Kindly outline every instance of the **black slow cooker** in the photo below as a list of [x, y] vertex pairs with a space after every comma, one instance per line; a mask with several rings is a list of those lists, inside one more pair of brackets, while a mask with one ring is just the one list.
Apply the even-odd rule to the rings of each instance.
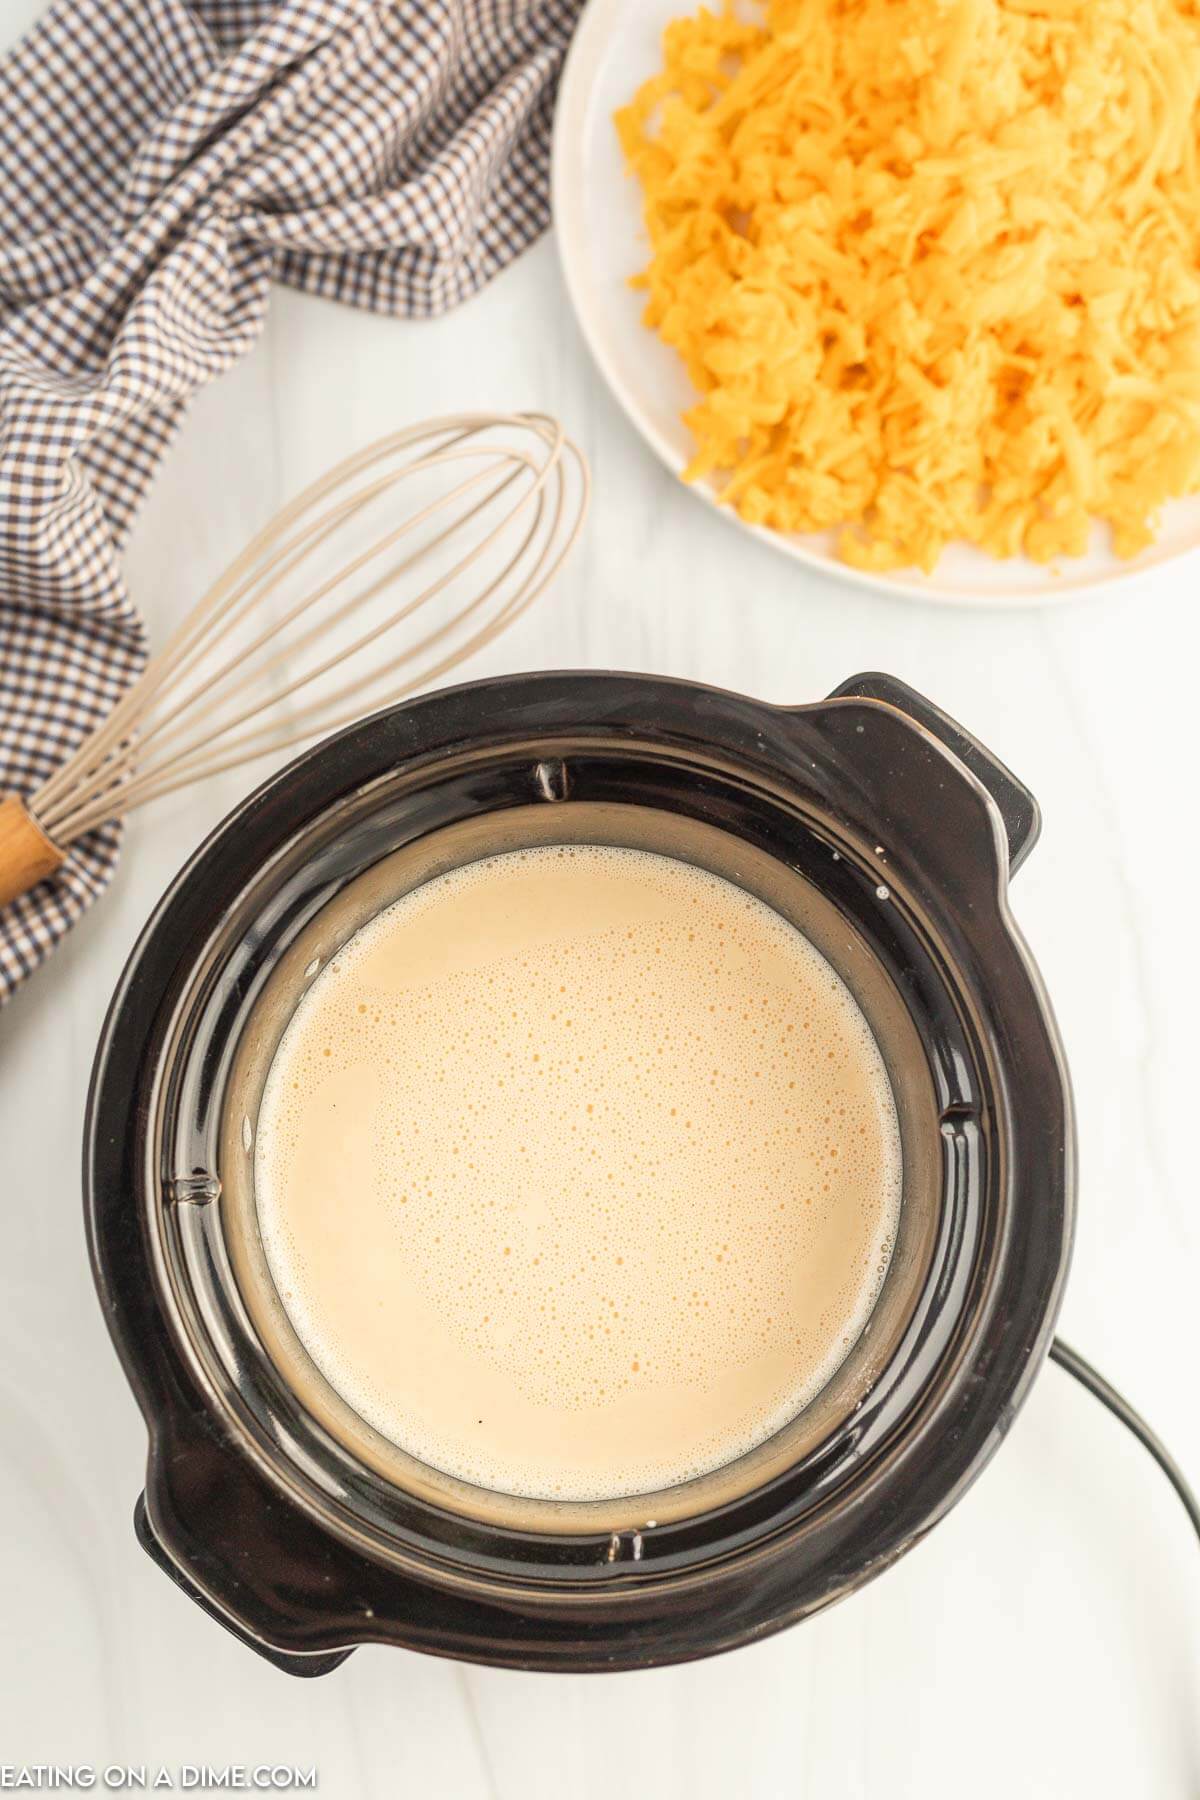
[[[699, 685], [622, 674], [538, 674], [457, 687], [370, 717], [301, 757], [237, 809], [195, 855], [157, 908], [124, 973], [98, 1048], [85, 1131], [86, 1210], [96, 1281], [112, 1335], [146, 1420], [151, 1444], [136, 1528], [145, 1548], [199, 1604], [272, 1662], [296, 1674], [321, 1674], [368, 1640], [530, 1670], [606, 1670], [687, 1660], [756, 1639], [828, 1605], [894, 1561], [945, 1513], [998, 1447], [1047, 1352], [1067, 1268], [1074, 1199], [1072, 1112], [1062, 1053], [1038, 975], [1008, 912], [1007, 883], [1038, 835], [1038, 808], [1018, 780], [944, 714], [892, 678], [862, 675], [819, 704], [780, 708]], [[773, 1439], [713, 1479], [612, 1503], [511, 1502], [424, 1468], [378, 1437], [331, 1392], [320, 1406], [297, 1398], [297, 1346], [269, 1333], [253, 1201], [254, 1108], [272, 1052], [305, 985], [371, 909], [451, 866], [528, 843], [610, 842], [677, 855], [739, 882], [799, 925], [845, 979], [877, 1035], [896, 1098], [905, 1161], [902, 1219], [885, 1284], [867, 1328], [823, 1393]]]

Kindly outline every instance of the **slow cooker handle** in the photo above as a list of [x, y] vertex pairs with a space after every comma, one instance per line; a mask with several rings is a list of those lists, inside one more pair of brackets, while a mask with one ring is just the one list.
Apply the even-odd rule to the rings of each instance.
[[866, 672], [851, 677], [836, 688], [830, 698], [852, 698], [879, 701], [897, 709], [939, 740], [985, 787], [1001, 815], [1008, 843], [1010, 874], [1017, 871], [1036, 842], [1041, 830], [1041, 812], [1035, 797], [1002, 762], [952, 718], [905, 683], [883, 672]]
[[258, 1637], [215, 1603], [164, 1546], [151, 1525], [145, 1493], [139, 1496], [133, 1515], [136, 1539], [152, 1560], [186, 1596], [242, 1643], [285, 1673], [310, 1678], [329, 1673], [343, 1662], [351, 1652], [347, 1649], [325, 1652], [293, 1653], [273, 1647]]

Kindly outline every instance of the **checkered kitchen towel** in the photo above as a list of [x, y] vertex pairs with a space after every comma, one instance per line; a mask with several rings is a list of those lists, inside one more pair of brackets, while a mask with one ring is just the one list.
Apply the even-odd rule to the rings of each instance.
[[[145, 662], [144, 630], [123, 586], [118, 558], [133, 517], [191, 394], [248, 349], [264, 321], [271, 279], [388, 314], [434, 315], [470, 294], [537, 236], [548, 222], [547, 171], [553, 88], [581, 0], [61, 0], [0, 65], [0, 791], [31, 792], [106, 713]], [[110, 877], [120, 829], [108, 826], [75, 845], [58, 875], [0, 911], [0, 1002], [39, 963]]]

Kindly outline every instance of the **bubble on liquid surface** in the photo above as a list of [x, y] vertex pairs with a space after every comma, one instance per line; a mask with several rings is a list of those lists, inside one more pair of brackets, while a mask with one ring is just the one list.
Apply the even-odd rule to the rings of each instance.
[[812, 944], [763, 902], [709, 872], [646, 851], [552, 845], [482, 860], [425, 884], [370, 921], [308, 987], [275, 1056], [260, 1106], [255, 1161], [256, 1198], [267, 1261], [294, 1327], [324, 1377], [368, 1423], [427, 1464], [498, 1491], [550, 1498], [600, 1499], [666, 1487], [728, 1462], [775, 1432], [824, 1385], [864, 1326], [885, 1276], [901, 1204], [900, 1148], [895, 1108], [880, 1051], [848, 988]]

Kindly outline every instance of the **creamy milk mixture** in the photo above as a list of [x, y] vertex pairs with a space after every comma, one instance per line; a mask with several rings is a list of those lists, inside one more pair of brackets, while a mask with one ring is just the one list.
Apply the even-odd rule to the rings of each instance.
[[897, 1112], [878, 1048], [849, 990], [805, 937], [759, 900], [706, 871], [646, 851], [555, 845], [487, 858], [425, 884], [370, 921], [314, 980], [282, 1039], [262, 1099], [255, 1148], [256, 1202], [269, 1265], [297, 1334], [328, 1381], [379, 1432], [437, 1469], [504, 1493], [560, 1499], [607, 1499], [671, 1485], [729, 1462], [781, 1427], [828, 1381], [867, 1319], [887, 1268], [902, 1196]]

